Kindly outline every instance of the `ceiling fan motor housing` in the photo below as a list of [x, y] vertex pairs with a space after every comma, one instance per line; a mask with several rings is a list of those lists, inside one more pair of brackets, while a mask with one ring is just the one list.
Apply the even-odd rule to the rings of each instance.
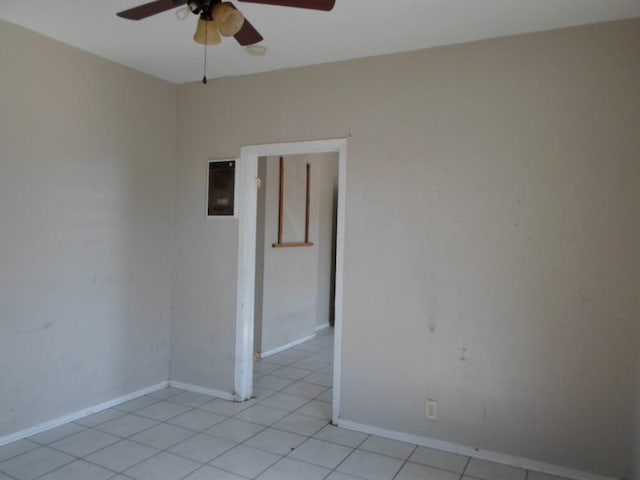
[[213, 20], [213, 11], [216, 4], [220, 3], [221, 0], [190, 0], [188, 3], [189, 8], [193, 14], [199, 15], [204, 20]]

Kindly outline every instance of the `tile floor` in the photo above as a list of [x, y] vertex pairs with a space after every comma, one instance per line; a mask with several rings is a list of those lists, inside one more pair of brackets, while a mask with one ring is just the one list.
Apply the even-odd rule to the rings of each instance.
[[235, 403], [173, 388], [165, 389], [0, 448], [0, 480], [244, 480], [248, 479], [271, 480], [424, 480], [555, 480], [550, 476], [330, 426], [333, 346], [332, 331], [308, 342], [255, 364], [254, 391], [256, 398], [244, 403]]

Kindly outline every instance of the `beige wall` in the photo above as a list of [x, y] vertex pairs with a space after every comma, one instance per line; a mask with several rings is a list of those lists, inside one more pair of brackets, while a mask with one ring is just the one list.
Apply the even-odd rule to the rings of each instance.
[[0, 24], [0, 437], [166, 380], [168, 376], [176, 98], [175, 87], [4, 22]]
[[[236, 157], [242, 145], [348, 136], [342, 395], [341, 414], [344, 419], [614, 476], [629, 476], [631, 472], [640, 255], [639, 250], [640, 134], [640, 20], [635, 20], [495, 40], [341, 63], [183, 86], [178, 88], [177, 216], [174, 289], [174, 373], [205, 386], [231, 391], [233, 385], [237, 220], [213, 224], [200, 213], [206, 185], [203, 165], [208, 157]], [[439, 400], [439, 420], [434, 424], [423, 419], [426, 397]]]

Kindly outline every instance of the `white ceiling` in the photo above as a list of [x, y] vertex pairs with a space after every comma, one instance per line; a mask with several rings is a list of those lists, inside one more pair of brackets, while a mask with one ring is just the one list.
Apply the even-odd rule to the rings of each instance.
[[[252, 4], [234, 0], [236, 5], [265, 37], [263, 44], [268, 50], [266, 57], [252, 57], [232, 39], [225, 39], [222, 45], [208, 48], [208, 78], [232, 76], [411, 50], [488, 38], [640, 16], [640, 0], [338, 0], [332, 13]], [[198, 81], [202, 77], [203, 47], [191, 40], [198, 19], [194, 14], [181, 21], [172, 10], [141, 21], [125, 20], [115, 16], [116, 12], [144, 3], [149, 0], [0, 0], [0, 18], [138, 70], [174, 83]]]

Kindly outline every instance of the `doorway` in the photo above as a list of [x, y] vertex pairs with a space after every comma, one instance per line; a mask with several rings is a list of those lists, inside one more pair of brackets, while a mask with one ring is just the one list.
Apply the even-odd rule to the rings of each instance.
[[235, 394], [235, 398], [240, 401], [249, 399], [252, 394], [254, 337], [256, 242], [258, 210], [258, 190], [257, 186], [259, 157], [329, 153], [333, 152], [338, 154], [338, 199], [336, 229], [335, 266], [334, 349], [333, 358], [332, 419], [335, 424], [339, 416], [342, 321], [342, 299], [343, 277], [346, 175], [346, 139], [333, 139], [316, 141], [262, 145], [242, 147], [240, 160], [238, 164], [238, 194], [239, 230], [238, 261], [238, 288], [236, 322]]
[[257, 358], [265, 359], [309, 341], [320, 333], [332, 333], [333, 317], [334, 279], [338, 170], [338, 153], [330, 153], [260, 157], [258, 170], [261, 183], [258, 193], [254, 330], [254, 350]]

